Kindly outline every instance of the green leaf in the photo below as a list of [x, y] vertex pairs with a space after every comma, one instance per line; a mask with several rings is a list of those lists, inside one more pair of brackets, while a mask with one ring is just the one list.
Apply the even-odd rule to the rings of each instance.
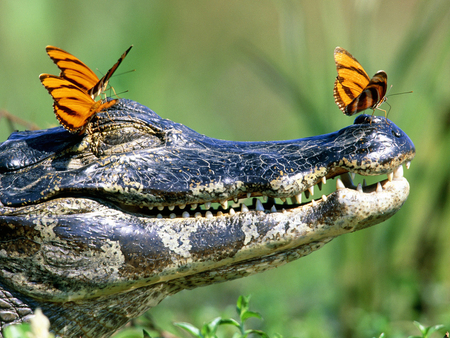
[[244, 336], [245, 337], [246, 337], [250, 334], [252, 333], [264, 338], [269, 338], [269, 336], [264, 332], [260, 330], [256, 330], [250, 329], [251, 330], [246, 330]]
[[221, 323], [222, 319], [221, 317], [218, 317], [207, 323], [202, 326], [201, 332], [203, 336], [207, 338], [210, 337], [214, 337], [218, 327]]
[[240, 323], [235, 320], [231, 318], [227, 319], [222, 319], [220, 323], [220, 325], [232, 325], [238, 327], [240, 327]]
[[445, 325], [437, 324], [439, 325], [435, 325], [428, 328], [429, 330], [428, 329], [428, 334], [430, 335], [434, 332], [443, 328], [444, 326]]
[[246, 311], [241, 315], [241, 319], [243, 322], [249, 318], [254, 317], [259, 318], [257, 319], [262, 319], [261, 315], [258, 313], [251, 311]]
[[237, 311], [240, 317], [241, 317], [242, 313], [246, 312], [248, 310], [248, 306], [249, 302], [251, 296], [245, 296], [247, 297], [240, 295], [237, 302]]
[[444, 325], [440, 325], [440, 324], [432, 326], [427, 327], [416, 321], [414, 321], [414, 325], [421, 331], [422, 335], [421, 337], [419, 336], [411, 336], [408, 338], [413, 338], [417, 337], [421, 338], [425, 338], [429, 337], [432, 333], [444, 327]]
[[192, 325], [193, 324], [182, 322], [178, 322], [173, 324], [189, 332], [190, 333], [195, 337], [200, 338], [204, 338], [199, 329]]
[[415, 326], [419, 329], [423, 336], [424, 335], [425, 335], [427, 331], [427, 328], [423, 325], [420, 323], [416, 321], [413, 322]]

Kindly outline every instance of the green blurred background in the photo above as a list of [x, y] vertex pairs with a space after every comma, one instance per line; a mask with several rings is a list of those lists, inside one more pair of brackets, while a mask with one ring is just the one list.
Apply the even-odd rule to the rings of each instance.
[[[119, 96], [139, 101], [165, 118], [182, 123], [208, 136], [233, 140], [272, 140], [298, 138], [334, 131], [352, 123], [353, 118], [344, 116], [334, 103], [333, 85], [336, 74], [332, 50], [337, 46], [344, 47], [356, 57], [371, 76], [381, 68], [387, 72], [393, 93], [414, 90], [413, 94], [394, 96], [388, 100], [392, 108], [388, 117], [410, 135], [416, 146], [417, 155], [406, 175], [411, 185], [411, 194], [405, 205], [393, 218], [375, 227], [338, 238], [311, 255], [274, 270], [236, 281], [183, 292], [168, 298], [149, 312], [158, 325], [181, 336], [186, 336], [171, 325], [172, 321], [186, 321], [199, 325], [219, 315], [234, 316], [234, 306], [238, 295], [252, 294], [251, 309], [261, 312], [265, 320], [250, 323], [272, 335], [277, 332], [287, 337], [372, 337], [384, 332], [390, 337], [403, 337], [418, 333], [412, 324], [415, 319], [426, 325], [443, 324], [450, 330], [450, 158], [450, 4], [448, 0], [428, 1], [424, 0], [384, 1], [369, 0], [315, 1], [222, 0], [216, 1], [25, 1], [1, 0], [0, 5], [0, 108], [44, 128], [58, 125], [51, 108], [52, 100], [37, 78], [40, 73], [59, 73], [44, 51], [48, 43], [62, 48], [78, 57], [99, 74], [104, 74], [130, 44], [134, 46], [117, 73], [135, 69], [137, 71], [113, 77], [111, 83], [118, 92], [129, 90]], [[6, 140], [11, 131], [9, 122], [2, 118], [0, 122], [0, 141]], [[147, 320], [142, 318], [134, 322], [139, 325]], [[16, 123], [13, 128], [25, 129]]]

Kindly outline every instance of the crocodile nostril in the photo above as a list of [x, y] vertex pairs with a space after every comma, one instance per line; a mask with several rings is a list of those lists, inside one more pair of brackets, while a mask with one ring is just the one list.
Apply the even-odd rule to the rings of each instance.
[[392, 135], [395, 137], [400, 138], [401, 136], [401, 132], [399, 130], [395, 130], [393, 129], [392, 131]]

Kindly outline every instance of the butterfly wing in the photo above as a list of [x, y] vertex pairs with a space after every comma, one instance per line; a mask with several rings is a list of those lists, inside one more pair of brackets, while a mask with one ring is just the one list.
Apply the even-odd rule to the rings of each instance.
[[347, 115], [353, 115], [369, 108], [376, 109], [379, 105], [385, 101], [385, 95], [387, 87], [387, 74], [383, 71], [378, 71], [371, 80], [365, 71], [357, 60], [347, 51], [340, 47], [335, 47], [334, 56], [338, 75], [335, 82], [334, 89], [334, 95], [335, 101], [339, 108]]
[[353, 101], [357, 96], [361, 94], [364, 89], [369, 83], [370, 79], [367, 74], [357, 60], [346, 50], [340, 47], [335, 47], [334, 56], [338, 75], [335, 82], [334, 89], [334, 95], [335, 101], [339, 108], [345, 113], [345, 107]]
[[99, 81], [98, 77], [97, 77], [93, 71], [80, 60], [74, 56], [67, 52], [59, 48], [52, 46], [47, 46], [46, 49], [48, 55], [58, 67], [61, 71], [59, 78], [68, 80], [79, 88], [87, 92], [93, 88]]
[[370, 81], [363, 91], [345, 107], [344, 113], [348, 115], [353, 115], [357, 113], [365, 110], [369, 108], [376, 109], [383, 103], [386, 99], [385, 95], [387, 90], [387, 74], [383, 71], [378, 71]]
[[59, 77], [67, 80], [71, 82], [81, 89], [87, 92], [93, 99], [100, 94], [106, 89], [109, 80], [132, 47], [131, 46], [123, 53], [119, 59], [107, 73], [99, 80], [95, 73], [79, 59], [67, 52], [59, 48], [52, 46], [47, 46], [46, 49], [48, 54], [55, 64], [60, 68], [61, 72]]
[[96, 102], [92, 99], [84, 89], [78, 87], [71, 82], [67, 80], [57, 76], [46, 74], [41, 74], [39, 78], [54, 100], [54, 111], [61, 124], [68, 130], [73, 133], [83, 133], [90, 119], [98, 112], [108, 108], [117, 103], [117, 100], [113, 100], [103, 103], [101, 100]]
[[97, 96], [107, 88], [108, 82], [110, 78], [114, 73], [128, 53], [133, 46], [130, 46], [121, 56], [111, 69], [109, 69], [107, 73], [88, 91], [89, 95], [94, 98]]

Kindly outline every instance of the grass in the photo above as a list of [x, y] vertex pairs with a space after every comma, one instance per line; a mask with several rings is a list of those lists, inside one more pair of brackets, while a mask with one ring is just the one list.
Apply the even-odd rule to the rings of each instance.
[[[193, 324], [185, 322], [174, 322], [174, 326], [188, 333], [190, 337], [199, 338], [218, 338], [222, 337], [243, 338], [251, 337], [274, 338], [283, 338], [283, 334], [275, 333], [271, 334], [259, 329], [252, 329], [248, 328], [248, 320], [252, 318], [262, 320], [262, 315], [249, 309], [250, 296], [239, 296], [236, 305], [236, 311], [239, 319], [229, 318], [217, 317], [209, 321], [198, 327]], [[30, 324], [25, 323], [8, 327], [4, 333], [4, 338], [54, 338], [54, 335], [48, 331], [49, 327], [49, 322], [39, 309]], [[135, 324], [133, 328], [126, 329], [114, 336], [116, 338], [147, 338], [154, 337], [175, 338], [185, 336], [183, 335], [175, 335], [161, 329], [157, 329], [150, 318], [143, 324]], [[414, 324], [421, 334], [407, 337], [410, 338], [432, 338], [434, 332], [436, 338], [438, 334], [443, 335], [439, 332], [444, 332], [444, 325], [425, 326], [415, 320]], [[316, 337], [320, 335], [321, 327], [316, 327], [316, 331], [309, 335], [304, 335], [304, 332], [300, 332], [294, 337]], [[381, 338], [390, 338], [382, 332], [376, 337]], [[448, 330], [443, 338], [448, 338]]]

